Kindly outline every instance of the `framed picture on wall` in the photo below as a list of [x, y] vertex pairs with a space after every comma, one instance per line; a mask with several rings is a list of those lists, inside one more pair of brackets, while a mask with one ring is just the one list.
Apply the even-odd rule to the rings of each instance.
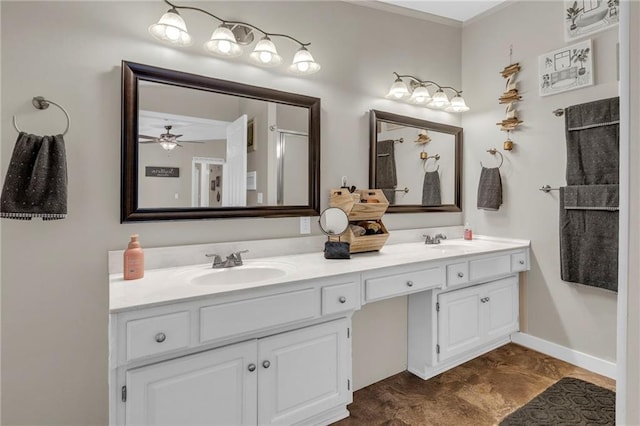
[[613, 27], [619, 23], [619, 0], [564, 0], [564, 32], [566, 41], [571, 41]]
[[255, 131], [255, 122], [253, 118], [247, 121], [247, 152], [252, 152], [256, 150]]
[[540, 96], [546, 96], [593, 85], [594, 83], [593, 68], [593, 53], [591, 39], [555, 50], [539, 56], [539, 92]]

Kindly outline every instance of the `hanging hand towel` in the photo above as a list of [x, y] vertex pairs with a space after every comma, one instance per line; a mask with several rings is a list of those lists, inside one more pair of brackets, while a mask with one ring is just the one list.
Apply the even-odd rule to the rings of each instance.
[[377, 142], [376, 178], [376, 188], [381, 188], [389, 203], [394, 204], [395, 202], [395, 189], [397, 185], [397, 175], [393, 140], [385, 140]]
[[482, 167], [478, 188], [477, 201], [477, 208], [487, 210], [498, 210], [502, 202], [502, 185], [500, 173], [498, 167], [492, 168], [488, 168]]
[[438, 170], [430, 172], [425, 172], [423, 183], [422, 202], [422, 206], [441, 206], [441, 187]]
[[0, 200], [0, 217], [16, 219], [29, 220], [34, 217], [40, 217], [44, 220], [62, 219], [66, 217], [67, 211], [67, 175], [65, 145], [62, 135], [50, 136], [38, 136], [20, 132], [9, 164]]

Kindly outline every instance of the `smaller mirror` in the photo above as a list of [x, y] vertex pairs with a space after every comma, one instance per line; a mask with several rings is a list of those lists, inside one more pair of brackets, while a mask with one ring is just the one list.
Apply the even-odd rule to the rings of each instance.
[[[350, 259], [350, 243], [339, 241], [339, 236], [345, 233], [349, 225], [348, 216], [343, 210], [337, 207], [331, 207], [324, 210], [320, 215], [319, 224], [322, 231], [329, 236], [329, 240], [325, 242], [324, 255], [325, 259]], [[331, 241], [331, 237], [338, 237], [338, 241]]]

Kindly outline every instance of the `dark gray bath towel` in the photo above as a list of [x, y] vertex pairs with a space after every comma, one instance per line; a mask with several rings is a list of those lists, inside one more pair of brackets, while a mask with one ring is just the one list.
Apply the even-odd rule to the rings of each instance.
[[18, 219], [29, 220], [34, 217], [40, 217], [44, 220], [62, 219], [66, 217], [67, 211], [67, 173], [65, 147], [63, 135], [49, 136], [38, 136], [20, 132], [9, 164], [0, 200], [0, 217]]
[[487, 210], [498, 210], [502, 202], [502, 185], [500, 173], [498, 167], [492, 168], [488, 168], [482, 167], [478, 188], [477, 201], [477, 208]]
[[566, 108], [565, 118], [567, 153], [567, 164], [566, 175], [567, 185], [614, 184], [619, 183], [619, 98], [617, 97], [577, 105]]
[[393, 140], [385, 140], [377, 142], [376, 179], [376, 188], [381, 189], [390, 204], [395, 204], [395, 189], [397, 185], [397, 175]]
[[441, 206], [441, 187], [438, 170], [430, 172], [425, 172], [423, 183], [422, 202], [423, 206]]
[[610, 187], [596, 192], [608, 194], [603, 196], [594, 194], [594, 189], [583, 187], [578, 188], [560, 187], [560, 243], [561, 279], [565, 281], [580, 283], [617, 292], [618, 284], [618, 220], [617, 201], [618, 185], [596, 185], [600, 187]]

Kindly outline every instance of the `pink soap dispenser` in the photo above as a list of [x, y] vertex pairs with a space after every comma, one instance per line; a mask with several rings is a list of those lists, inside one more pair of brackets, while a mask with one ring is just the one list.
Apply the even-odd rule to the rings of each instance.
[[465, 222], [464, 229], [464, 239], [467, 240], [472, 240], [473, 236], [472, 234], [472, 230], [470, 225], [469, 222]]
[[123, 267], [124, 280], [133, 280], [143, 278], [144, 274], [144, 253], [138, 240], [138, 235], [134, 233], [131, 237], [128, 247], [124, 252], [124, 269]]

